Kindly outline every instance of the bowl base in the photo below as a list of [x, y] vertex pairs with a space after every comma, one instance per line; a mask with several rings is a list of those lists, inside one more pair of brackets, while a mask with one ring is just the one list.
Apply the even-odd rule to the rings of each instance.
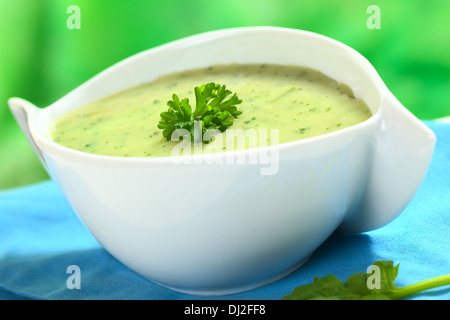
[[248, 291], [262, 287], [270, 284], [282, 279], [290, 274], [295, 271], [305, 263], [307, 262], [312, 255], [312, 254], [307, 257], [289, 269], [282, 273], [278, 274], [272, 278], [266, 279], [262, 281], [242, 286], [222, 289], [221, 288], [203, 289], [199, 289], [179, 288], [165, 285], [161, 283], [151, 280], [152, 282], [156, 284], [174, 291], [182, 293], [191, 295], [204, 296], [220, 296], [227, 295], [236, 294]]

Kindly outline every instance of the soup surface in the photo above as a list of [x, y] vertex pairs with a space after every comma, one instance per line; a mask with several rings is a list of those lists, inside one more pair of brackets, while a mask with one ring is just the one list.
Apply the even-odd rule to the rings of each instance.
[[[202, 69], [189, 70], [164, 76], [150, 83], [137, 86], [120, 92], [69, 112], [54, 122], [51, 128], [52, 139], [60, 144], [73, 149], [96, 154], [129, 157], [157, 157], [173, 155], [172, 151], [179, 141], [166, 141], [158, 127], [161, 112], [168, 111], [167, 101], [172, 99], [174, 93], [181, 98], [189, 98], [193, 111], [195, 107], [194, 87], [211, 82], [223, 84], [241, 99], [242, 103], [236, 106], [242, 113], [229, 129], [241, 129], [245, 132], [256, 132], [257, 139], [262, 140], [261, 132], [267, 130], [267, 138], [263, 145], [258, 141], [258, 146], [289, 142], [323, 134], [351, 126], [366, 120], [372, 115], [370, 110], [362, 100], [354, 98], [352, 91], [349, 87], [334, 80], [315, 70], [303, 67], [265, 64], [254, 64], [242, 65], [218, 65]], [[226, 151], [231, 149], [227, 143], [217, 148], [207, 148], [208, 144], [202, 143], [204, 152]], [[247, 142], [246, 148], [256, 146]], [[278, 134], [274, 140], [275, 131]]]

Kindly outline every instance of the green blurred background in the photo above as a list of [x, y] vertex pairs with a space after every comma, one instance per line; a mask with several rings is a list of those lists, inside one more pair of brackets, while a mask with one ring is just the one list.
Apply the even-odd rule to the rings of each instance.
[[[295, 28], [316, 32], [338, 40], [356, 49], [372, 63], [390, 89], [405, 106], [420, 119], [432, 119], [450, 116], [450, 49], [449, 24], [450, 1], [392, 0], [379, 1], [345, 0], [167, 0], [0, 0], [0, 190], [38, 182], [48, 178], [13, 118], [7, 105], [8, 98], [14, 96], [22, 97], [41, 107], [45, 107], [109, 66], [135, 53], [184, 37], [202, 32], [231, 27], [265, 25]], [[369, 5], [378, 5], [381, 13], [381, 29], [368, 29], [365, 22], [372, 15], [366, 12]], [[67, 26], [67, 21], [71, 15], [67, 10], [70, 5], [78, 5], [81, 12], [81, 29], [70, 30]]]

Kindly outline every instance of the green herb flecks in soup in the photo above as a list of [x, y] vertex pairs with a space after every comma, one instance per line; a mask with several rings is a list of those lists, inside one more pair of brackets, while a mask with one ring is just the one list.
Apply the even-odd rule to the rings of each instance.
[[[352, 91], [347, 85], [341, 84], [317, 71], [305, 67], [264, 64], [255, 64], [241, 65], [232, 65], [219, 65], [176, 73], [164, 76], [150, 83], [128, 89], [69, 112], [54, 122], [51, 133], [54, 141], [69, 148], [96, 154], [129, 157], [152, 157], [171, 156], [171, 150], [180, 142], [167, 140], [158, 126], [161, 120], [161, 114], [168, 111], [168, 103], [175, 93], [181, 99], [187, 98], [194, 112], [196, 99], [194, 88], [211, 82], [226, 85], [226, 89], [240, 97], [239, 110], [228, 129], [256, 130], [268, 129], [267, 137], [271, 140], [270, 129], [278, 129], [280, 144], [324, 134], [357, 124], [367, 119], [373, 114], [362, 100], [354, 98]], [[225, 146], [218, 151], [230, 150]], [[265, 143], [270, 146], [271, 141]]]

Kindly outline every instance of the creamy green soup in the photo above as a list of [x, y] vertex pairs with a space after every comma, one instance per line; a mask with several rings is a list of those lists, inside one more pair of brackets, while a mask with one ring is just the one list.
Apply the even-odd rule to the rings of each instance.
[[[303, 67], [265, 64], [254, 64], [242, 65], [216, 65], [208, 68], [185, 71], [164, 76], [150, 83], [131, 88], [91, 103], [68, 113], [54, 122], [51, 128], [52, 140], [67, 147], [82, 151], [96, 154], [129, 157], [152, 157], [171, 156], [173, 148], [180, 142], [167, 140], [162, 135], [162, 130], [157, 127], [161, 112], [168, 110], [167, 102], [175, 92], [180, 98], [188, 98], [194, 110], [195, 106], [194, 87], [210, 82], [224, 84], [243, 101], [238, 107], [242, 112], [229, 129], [241, 129], [245, 132], [252, 130], [258, 133], [262, 130], [268, 130], [266, 144], [284, 143], [316, 136], [342, 129], [364, 121], [372, 115], [370, 110], [363, 101], [354, 97], [351, 89], [315, 70]], [[222, 147], [213, 149], [203, 149], [207, 152], [227, 151], [233, 149], [225, 142]], [[277, 129], [277, 140], [272, 139], [271, 129]], [[246, 143], [247, 148], [255, 145]]]

